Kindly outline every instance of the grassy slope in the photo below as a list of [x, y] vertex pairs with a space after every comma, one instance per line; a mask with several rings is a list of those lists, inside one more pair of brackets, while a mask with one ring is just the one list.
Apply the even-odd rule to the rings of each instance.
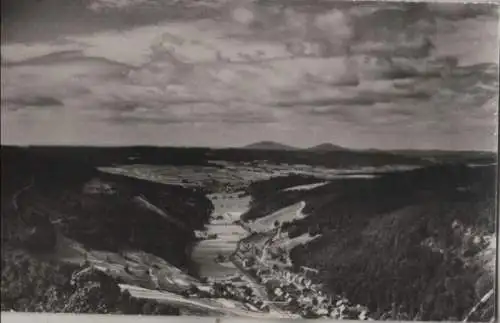
[[[260, 191], [252, 209], [244, 215], [245, 219], [258, 218], [301, 200], [308, 202], [304, 212], [310, 216], [297, 222], [289, 228], [295, 236], [306, 232], [323, 233], [322, 237], [306, 245], [295, 248], [292, 255], [296, 264], [315, 267], [321, 270], [321, 278], [332, 292], [345, 293], [352, 302], [369, 305], [372, 311], [386, 312], [390, 310], [393, 302], [403, 307], [396, 311], [423, 319], [439, 319], [462, 318], [485, 292], [491, 272], [485, 272], [484, 262], [492, 261], [492, 252], [487, 257], [487, 239], [494, 234], [495, 180], [495, 167], [471, 168], [460, 165], [443, 165], [399, 174], [390, 174], [377, 179], [356, 179], [340, 180], [313, 190], [298, 192], [284, 192]], [[483, 309], [485, 318], [492, 314]], [[452, 226], [455, 220], [462, 228]], [[474, 237], [478, 243], [473, 243]]]

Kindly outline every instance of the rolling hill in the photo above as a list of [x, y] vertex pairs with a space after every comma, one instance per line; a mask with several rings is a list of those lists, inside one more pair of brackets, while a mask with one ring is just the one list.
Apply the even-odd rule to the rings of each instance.
[[341, 146], [330, 143], [323, 143], [309, 148], [307, 149], [310, 151], [325, 151], [323, 152], [330, 151], [341, 151], [350, 150], [346, 148]]
[[262, 141], [256, 143], [250, 144], [243, 147], [244, 149], [265, 150], [297, 150], [297, 148], [279, 143], [271, 141]]

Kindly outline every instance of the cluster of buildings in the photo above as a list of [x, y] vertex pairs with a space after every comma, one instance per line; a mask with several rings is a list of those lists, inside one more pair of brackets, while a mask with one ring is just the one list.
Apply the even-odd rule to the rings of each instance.
[[269, 307], [259, 296], [255, 294], [254, 290], [246, 284], [241, 282], [241, 277], [237, 277], [237, 281], [228, 280], [223, 282], [216, 282], [209, 280], [205, 286], [200, 286], [196, 287], [194, 286], [180, 293], [185, 297], [210, 298], [219, 299], [225, 299], [237, 301], [245, 305], [249, 310], [261, 312], [269, 312]]
[[231, 283], [219, 282], [221, 283], [215, 283], [213, 287], [215, 291], [215, 297], [220, 298], [227, 298], [235, 300], [241, 302], [252, 310], [257, 311], [269, 312], [269, 307], [259, 296], [255, 294], [254, 290], [246, 284], [239, 285]]
[[312, 318], [325, 317], [339, 319], [343, 318], [352, 319], [367, 319], [367, 309], [360, 306], [350, 306], [347, 300], [340, 297], [332, 297], [328, 295], [322, 290], [322, 286], [313, 282], [312, 277], [317, 274], [317, 270], [305, 267], [301, 267], [300, 272], [293, 272], [288, 265], [278, 265], [279, 261], [267, 260], [258, 257], [259, 250], [253, 248], [247, 248], [245, 254], [240, 253], [236, 259], [240, 260], [243, 267], [258, 283], [265, 287], [270, 302], [281, 309], [293, 313], [297, 313], [306, 318]]

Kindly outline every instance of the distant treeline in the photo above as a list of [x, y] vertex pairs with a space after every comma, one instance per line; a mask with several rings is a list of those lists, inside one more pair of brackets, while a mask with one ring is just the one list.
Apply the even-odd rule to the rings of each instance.
[[496, 160], [495, 154], [487, 152], [466, 152], [398, 151], [359, 150], [324, 151], [308, 150], [267, 150], [245, 149], [224, 149], [169, 147], [53, 147], [34, 146], [25, 148], [6, 146], [2, 146], [2, 156], [5, 151], [9, 152], [13, 150], [26, 150], [38, 155], [67, 161], [71, 160], [95, 166], [107, 166], [115, 164], [130, 164], [183, 165], [206, 166], [212, 160], [235, 162], [244, 162], [265, 161], [276, 164], [299, 164], [346, 168], [369, 166], [402, 165], [427, 165], [434, 161], [453, 161], [466, 159], [480, 163], [491, 163]]

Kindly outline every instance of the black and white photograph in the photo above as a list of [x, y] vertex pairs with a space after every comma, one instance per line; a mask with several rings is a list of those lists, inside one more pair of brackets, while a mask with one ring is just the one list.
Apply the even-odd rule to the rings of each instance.
[[1, 5], [1, 313], [47, 313], [206, 317], [250, 319], [305, 319], [496, 322], [498, 183], [499, 5], [494, 3], [297, 0], [2, 0]]

